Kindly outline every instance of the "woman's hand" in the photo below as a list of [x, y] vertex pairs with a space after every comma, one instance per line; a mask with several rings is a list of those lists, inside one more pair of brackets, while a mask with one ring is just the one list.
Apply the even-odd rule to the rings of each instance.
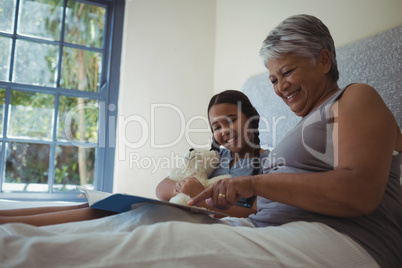
[[205, 200], [207, 205], [215, 207], [219, 209], [227, 209], [234, 205], [240, 197], [248, 198], [254, 195], [254, 190], [252, 178], [251, 176], [242, 176], [244, 177], [239, 177], [224, 179], [218, 181], [213, 185], [203, 191], [188, 202], [188, 205], [196, 205], [201, 202]]
[[197, 195], [204, 190], [204, 186], [194, 177], [185, 177], [184, 179], [176, 183], [176, 186], [174, 190], [175, 196], [179, 193], [183, 193], [188, 195], [191, 197], [193, 197]]

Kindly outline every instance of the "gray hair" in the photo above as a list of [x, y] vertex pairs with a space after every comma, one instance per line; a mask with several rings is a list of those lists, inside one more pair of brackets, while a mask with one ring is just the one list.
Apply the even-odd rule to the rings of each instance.
[[267, 66], [267, 60], [280, 58], [287, 54], [291, 54], [304, 57], [310, 58], [313, 64], [315, 64], [322, 50], [326, 49], [329, 51], [331, 59], [331, 67], [329, 74], [335, 82], [339, 79], [339, 74], [336, 57], [336, 53], [333, 39], [328, 29], [323, 22], [314, 16], [302, 14], [289, 17], [283, 21], [269, 33], [268, 37], [264, 40], [263, 45], [260, 51], [260, 55], [263, 59], [265, 66]]

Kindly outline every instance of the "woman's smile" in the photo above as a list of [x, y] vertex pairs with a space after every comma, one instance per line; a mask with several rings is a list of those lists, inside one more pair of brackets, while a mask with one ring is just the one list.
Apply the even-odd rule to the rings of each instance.
[[326, 55], [323, 53], [314, 65], [308, 58], [295, 55], [289, 55], [276, 59], [268, 59], [267, 63], [270, 74], [270, 80], [274, 87], [275, 93], [282, 98], [282, 99], [297, 116], [304, 117], [326, 99], [328, 93], [333, 86], [326, 84], [326, 79], [327, 69], [323, 63], [326, 61], [320, 60]]
[[299, 94], [301, 90], [299, 89], [291, 93], [284, 96], [285, 97], [287, 102], [290, 103], [294, 101], [295, 97]]

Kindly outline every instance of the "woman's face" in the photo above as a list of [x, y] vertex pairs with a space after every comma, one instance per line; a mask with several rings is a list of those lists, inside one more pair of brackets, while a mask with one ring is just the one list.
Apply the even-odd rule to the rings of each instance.
[[214, 104], [209, 111], [209, 118], [214, 137], [217, 142], [234, 153], [237, 153], [243, 156], [247, 153], [253, 153], [253, 135], [252, 131], [249, 131], [251, 123], [245, 115], [245, 114], [240, 111], [236, 105], [223, 103], [225, 104]]
[[275, 92], [290, 108], [296, 115], [304, 117], [319, 105], [326, 99], [327, 88], [332, 83], [328, 83], [328, 79], [325, 75], [329, 70], [327, 67], [328, 63], [320, 57], [314, 66], [309, 58], [292, 55], [287, 55], [278, 59], [268, 59], [267, 65], [270, 75], [270, 79], [273, 84]]

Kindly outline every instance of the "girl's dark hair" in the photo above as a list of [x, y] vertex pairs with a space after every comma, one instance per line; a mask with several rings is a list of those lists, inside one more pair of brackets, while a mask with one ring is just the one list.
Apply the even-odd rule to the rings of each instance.
[[[233, 104], [237, 106], [244, 115], [248, 118], [250, 127], [254, 133], [254, 140], [253, 144], [254, 148], [253, 159], [253, 171], [252, 175], [259, 174], [260, 166], [260, 148], [259, 129], [258, 131], [259, 125], [260, 116], [255, 108], [251, 103], [248, 97], [243, 93], [237, 90], [227, 90], [214, 95], [211, 99], [208, 106], [208, 120], [209, 118], [209, 112], [212, 106], [216, 104]], [[219, 151], [220, 144], [215, 140], [214, 136], [212, 136], [211, 150]], [[212, 127], [211, 130], [213, 132]]]

